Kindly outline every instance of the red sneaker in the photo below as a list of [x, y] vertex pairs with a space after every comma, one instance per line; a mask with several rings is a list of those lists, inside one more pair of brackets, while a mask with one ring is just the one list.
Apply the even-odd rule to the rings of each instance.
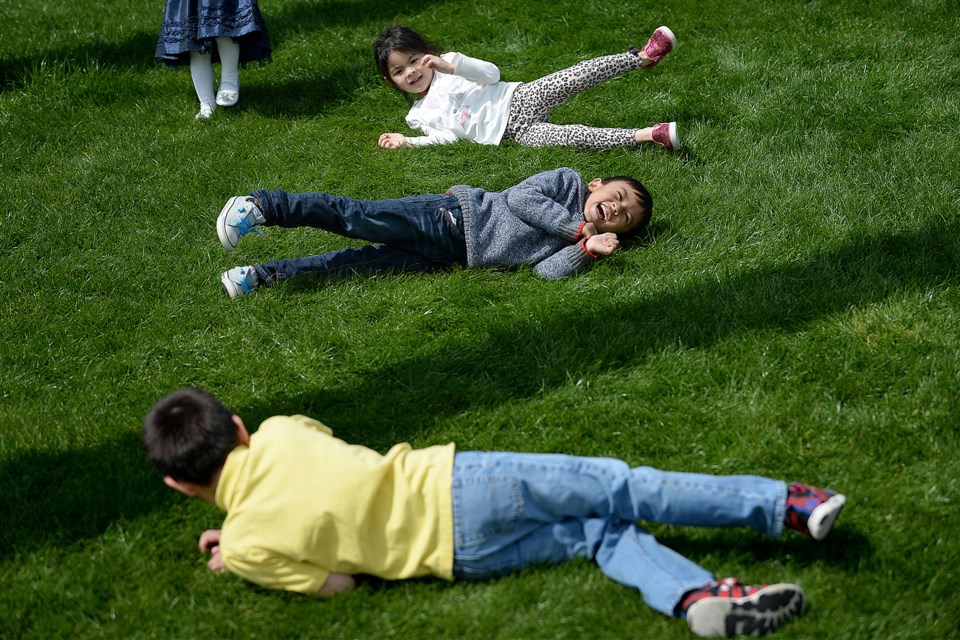
[[829, 490], [801, 483], [793, 483], [788, 486], [787, 505], [785, 516], [785, 525], [789, 528], [794, 529], [808, 535], [816, 540], [822, 540], [827, 536], [845, 504], [845, 496]]
[[702, 588], [687, 593], [678, 608], [678, 614], [685, 617], [692, 632], [702, 637], [732, 637], [740, 635], [759, 636], [765, 635], [775, 630], [784, 623], [804, 613], [804, 592], [799, 586], [791, 584], [759, 585], [743, 585], [735, 578], [727, 578], [720, 581], [714, 581]]
[[664, 26], [660, 26], [655, 30], [650, 38], [641, 51], [650, 59], [650, 62], [641, 66], [646, 69], [654, 67], [669, 53], [676, 47], [677, 43], [676, 37], [668, 27]]
[[679, 142], [677, 126], [677, 122], [671, 122], [667, 123], [659, 123], [653, 126], [652, 131], [652, 138], [655, 143], [666, 149], [673, 150], [679, 147]]

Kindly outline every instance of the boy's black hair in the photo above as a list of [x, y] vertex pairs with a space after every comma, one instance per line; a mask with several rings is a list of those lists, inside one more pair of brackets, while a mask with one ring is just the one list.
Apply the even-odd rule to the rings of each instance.
[[387, 25], [382, 31], [373, 44], [373, 50], [376, 66], [382, 77], [390, 84], [401, 91], [392, 80], [388, 67], [388, 58], [393, 51], [415, 53], [426, 53], [434, 55], [440, 55], [441, 51], [438, 47], [419, 34], [408, 27], [400, 25]]
[[653, 199], [649, 192], [639, 180], [628, 176], [614, 176], [601, 179], [601, 184], [605, 185], [611, 182], [620, 181], [624, 182], [635, 191], [643, 208], [643, 216], [640, 222], [631, 231], [624, 233], [618, 233], [619, 239], [624, 239], [632, 237], [643, 231], [648, 225], [652, 217], [653, 203]]
[[198, 388], [182, 388], [167, 395], [155, 403], [145, 417], [142, 434], [142, 439], [149, 462], [164, 476], [200, 485], [208, 485], [217, 471], [223, 466], [228, 455], [239, 443], [236, 425], [233, 420], [233, 414], [214, 396]]

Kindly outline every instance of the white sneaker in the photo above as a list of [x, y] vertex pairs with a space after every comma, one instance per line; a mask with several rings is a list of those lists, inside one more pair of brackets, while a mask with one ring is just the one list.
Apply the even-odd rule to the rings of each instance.
[[224, 248], [228, 251], [232, 251], [243, 236], [252, 231], [261, 234], [255, 227], [265, 223], [266, 221], [259, 208], [254, 204], [253, 199], [247, 196], [234, 196], [227, 201], [220, 213], [217, 220], [217, 229], [219, 238]]
[[196, 119], [201, 120], [209, 119], [212, 115], [215, 109], [214, 105], [206, 104], [201, 104], [199, 112], [195, 116]]
[[243, 267], [235, 267], [225, 272], [221, 276], [221, 283], [225, 291], [231, 299], [248, 294], [252, 292], [258, 288], [259, 282], [255, 270], [249, 266]]

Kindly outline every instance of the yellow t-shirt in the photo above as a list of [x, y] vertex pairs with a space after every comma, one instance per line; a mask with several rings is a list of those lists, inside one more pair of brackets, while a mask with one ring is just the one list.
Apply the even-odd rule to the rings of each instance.
[[336, 439], [324, 424], [303, 416], [276, 416], [265, 421], [251, 437], [249, 447], [238, 447], [228, 455], [219, 479], [215, 502], [228, 513], [222, 526], [220, 550], [227, 569], [259, 585], [316, 595], [331, 572], [375, 575], [389, 580], [431, 575], [452, 580], [453, 530], [451, 487], [454, 451], [453, 443], [416, 450], [406, 443], [395, 445], [386, 455]]

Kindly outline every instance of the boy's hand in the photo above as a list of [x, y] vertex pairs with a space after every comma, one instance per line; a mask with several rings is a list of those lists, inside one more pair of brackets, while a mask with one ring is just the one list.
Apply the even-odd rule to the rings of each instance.
[[616, 233], [606, 233], [588, 236], [585, 246], [588, 251], [597, 255], [608, 256], [614, 253], [617, 249], [619, 245], [619, 240]]
[[411, 146], [403, 134], [395, 133], [385, 133], [380, 136], [378, 143], [380, 147], [390, 149], [405, 147], [409, 147]]
[[207, 566], [210, 571], [216, 573], [222, 573], [226, 570], [220, 551], [220, 546], [213, 547], [211, 554], [211, 558], [207, 561]]
[[211, 552], [211, 557], [207, 564], [209, 570], [216, 573], [221, 573], [226, 569], [221, 555], [219, 546], [221, 534], [221, 530], [206, 530], [201, 535], [199, 541], [199, 547], [202, 552]]
[[597, 232], [595, 224], [591, 222], [586, 222], [581, 229], [581, 236], [587, 239], [597, 234]]
[[425, 54], [420, 61], [420, 66], [428, 68], [446, 74], [452, 74], [455, 69], [454, 65], [437, 56], [430, 54]]

